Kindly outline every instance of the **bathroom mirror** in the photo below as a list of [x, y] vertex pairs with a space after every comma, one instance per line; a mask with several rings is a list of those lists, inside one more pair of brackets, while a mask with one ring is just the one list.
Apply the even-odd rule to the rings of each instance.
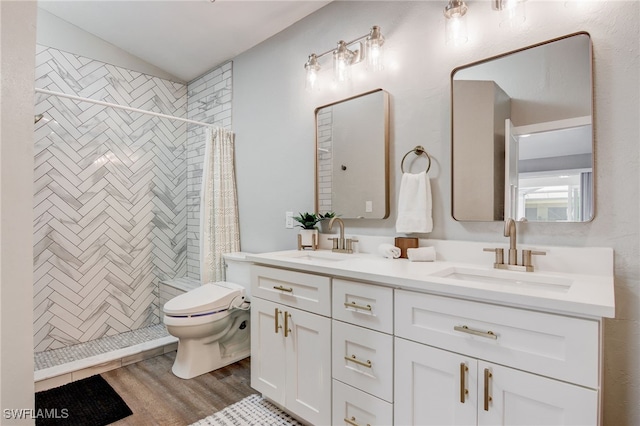
[[580, 222], [592, 220], [594, 214], [593, 155], [593, 118], [592, 46], [589, 33], [580, 32], [456, 68], [451, 73], [452, 101], [452, 214], [457, 221], [503, 221], [507, 216], [519, 220], [553, 222]]
[[342, 219], [383, 219], [389, 216], [389, 162], [388, 158], [389, 142], [389, 97], [387, 92], [381, 89], [372, 91], [320, 107], [315, 110], [316, 134], [316, 212], [321, 213], [333, 211]]

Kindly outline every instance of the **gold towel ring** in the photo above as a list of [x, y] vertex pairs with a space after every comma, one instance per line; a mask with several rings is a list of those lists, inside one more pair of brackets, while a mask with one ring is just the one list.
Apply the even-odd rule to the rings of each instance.
[[426, 174], [430, 170], [431, 164], [431, 158], [424, 148], [425, 147], [419, 146], [417, 146], [413, 149], [406, 153], [402, 159], [401, 164], [401, 170], [403, 174], [404, 172], [404, 162], [406, 158], [409, 154], [413, 153], [418, 156], [422, 155], [426, 156], [428, 160], [428, 164], [427, 168], [425, 172]]

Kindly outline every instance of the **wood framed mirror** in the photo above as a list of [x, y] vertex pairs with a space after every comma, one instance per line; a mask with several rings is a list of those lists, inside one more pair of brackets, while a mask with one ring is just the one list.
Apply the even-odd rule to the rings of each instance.
[[362, 94], [319, 107], [315, 110], [316, 136], [316, 209], [318, 213], [334, 212], [343, 219], [383, 219], [389, 217], [389, 94], [381, 88]]
[[592, 44], [588, 33], [580, 32], [541, 43], [454, 69], [451, 75], [452, 98], [452, 216], [459, 221], [501, 221], [508, 217], [523, 221], [562, 222], [582, 222], [592, 220], [594, 215], [594, 193]]

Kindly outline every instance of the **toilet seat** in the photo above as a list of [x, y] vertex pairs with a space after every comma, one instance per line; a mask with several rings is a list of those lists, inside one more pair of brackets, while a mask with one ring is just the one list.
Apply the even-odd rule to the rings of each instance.
[[244, 298], [244, 288], [234, 283], [222, 282], [208, 283], [173, 298], [166, 303], [163, 308], [164, 314], [170, 317], [186, 318], [213, 315], [226, 311], [236, 304], [240, 304]]

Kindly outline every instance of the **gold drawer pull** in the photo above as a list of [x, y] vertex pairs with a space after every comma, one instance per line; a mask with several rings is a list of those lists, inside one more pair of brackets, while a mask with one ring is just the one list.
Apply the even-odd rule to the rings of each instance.
[[489, 403], [492, 401], [492, 397], [490, 395], [490, 379], [492, 378], [492, 374], [490, 370], [491, 369], [485, 368], [484, 371], [484, 409], [485, 411], [489, 411]]
[[273, 288], [279, 290], [287, 292], [293, 292], [293, 288], [287, 288], [280, 285], [278, 286], [273, 286]]
[[494, 333], [491, 331], [484, 331], [476, 330], [472, 329], [467, 326], [454, 326], [454, 330], [457, 331], [482, 337], [497, 340], [498, 336]]
[[468, 368], [464, 362], [460, 364], [460, 401], [461, 403], [465, 403], [466, 396], [468, 393], [468, 389], [466, 389], [466, 374], [468, 370]]
[[365, 362], [361, 361], [356, 358], [356, 355], [352, 355], [351, 357], [345, 356], [344, 359], [351, 362], [361, 365], [368, 368], [372, 368], [372, 364], [370, 360], [368, 360]]
[[372, 311], [372, 309], [371, 305], [365, 305], [367, 306], [361, 305], [359, 305], [354, 302], [344, 302], [344, 306], [356, 309], [371, 311]]
[[291, 314], [286, 311], [284, 313], [284, 336], [287, 337], [292, 330], [289, 327], [289, 318], [291, 318]]
[[[352, 416], [350, 419], [345, 417], [344, 420], [345, 423], [354, 426], [360, 426], [356, 421], [355, 422], [356, 418]], [[365, 426], [370, 426], [370, 424], [368, 424]]]
[[278, 334], [278, 330], [282, 328], [283, 327], [279, 325], [278, 317], [280, 312], [278, 308], [275, 308], [274, 319], [275, 317], [275, 333]]

